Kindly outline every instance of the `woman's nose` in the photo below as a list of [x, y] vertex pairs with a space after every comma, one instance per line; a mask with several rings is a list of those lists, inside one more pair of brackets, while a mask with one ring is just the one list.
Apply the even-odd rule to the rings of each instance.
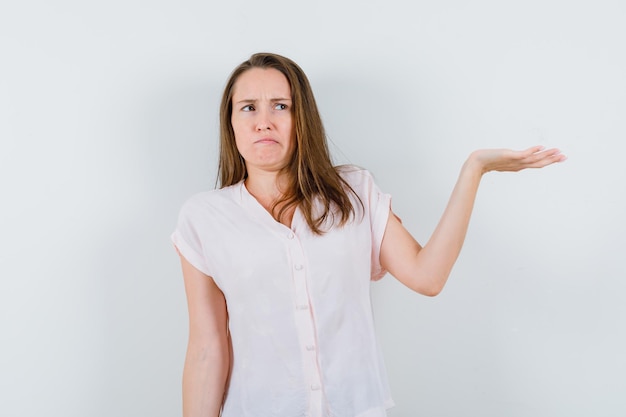
[[256, 130], [258, 131], [267, 130], [271, 129], [271, 124], [270, 115], [268, 111], [261, 110], [257, 112]]
[[269, 130], [270, 128], [270, 127], [269, 123], [261, 122], [257, 124], [256, 130], [258, 131]]

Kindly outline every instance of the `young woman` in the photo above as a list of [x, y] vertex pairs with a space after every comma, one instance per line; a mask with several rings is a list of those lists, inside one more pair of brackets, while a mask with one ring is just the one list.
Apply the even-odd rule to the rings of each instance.
[[390, 197], [380, 191], [367, 171], [353, 167], [333, 167], [324, 131], [309, 82], [299, 66], [285, 57], [263, 53], [254, 55], [235, 69], [225, 87], [220, 110], [221, 134], [219, 171], [220, 189], [196, 194], [183, 205], [173, 239], [180, 256], [188, 301], [190, 330], [183, 380], [183, 415], [189, 417], [277, 417], [383, 417], [393, 404], [375, 335], [370, 300], [370, 281], [381, 278], [387, 271], [412, 290], [432, 297], [441, 291], [461, 250], [481, 176], [490, 171], [517, 171], [528, 168], [539, 168], [566, 159], [558, 150], [533, 147], [523, 151], [501, 150], [480, 150], [472, 153], [463, 166], [445, 212], [428, 242], [422, 247], [403, 226], [390, 209]]

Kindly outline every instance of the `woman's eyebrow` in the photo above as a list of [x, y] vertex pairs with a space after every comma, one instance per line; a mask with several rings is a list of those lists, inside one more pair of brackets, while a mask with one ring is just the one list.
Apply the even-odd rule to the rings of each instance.
[[252, 103], [254, 103], [258, 100], [254, 99], [243, 99], [235, 102], [235, 104]]
[[[258, 99], [243, 99], [235, 102], [235, 104], [240, 104], [249, 103], [253, 104], [259, 101]], [[290, 101], [293, 99], [289, 98], [277, 97], [279, 98], [271, 98], [270, 100], [271, 102], [284, 101]]]

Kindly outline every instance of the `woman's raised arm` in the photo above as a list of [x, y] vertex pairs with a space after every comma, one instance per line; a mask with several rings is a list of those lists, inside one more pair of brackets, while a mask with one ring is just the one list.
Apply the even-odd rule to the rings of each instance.
[[428, 242], [422, 247], [403, 226], [397, 217], [391, 213], [386, 228], [380, 254], [381, 265], [402, 283], [415, 291], [428, 296], [437, 295], [443, 288], [463, 245], [479, 184], [483, 174], [490, 171], [518, 171], [528, 168], [541, 168], [556, 162], [560, 162], [566, 159], [558, 149], [543, 150], [539, 145], [523, 151], [516, 151], [504, 149], [487, 149], [473, 152], [464, 164], [447, 206], [436, 228]]

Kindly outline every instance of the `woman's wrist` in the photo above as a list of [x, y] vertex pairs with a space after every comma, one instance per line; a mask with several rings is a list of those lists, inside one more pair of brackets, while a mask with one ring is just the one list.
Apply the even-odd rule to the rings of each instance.
[[479, 156], [479, 151], [473, 151], [469, 156], [465, 162], [463, 166], [462, 170], [467, 172], [473, 175], [476, 175], [480, 177], [484, 174], [490, 171]]

